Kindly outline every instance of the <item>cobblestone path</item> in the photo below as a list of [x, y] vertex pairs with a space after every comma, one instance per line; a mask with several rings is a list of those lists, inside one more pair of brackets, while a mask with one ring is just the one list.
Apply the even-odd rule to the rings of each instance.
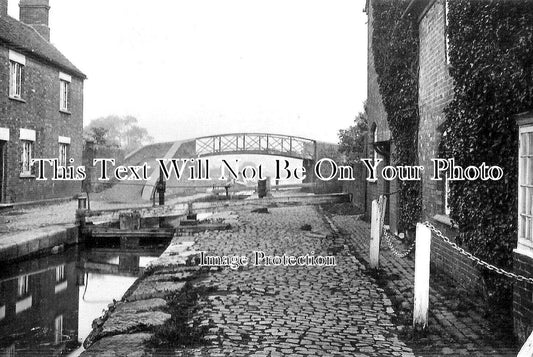
[[[408, 343], [417, 356], [516, 356], [520, 348], [512, 335], [512, 318], [508, 316], [497, 316], [499, 326], [485, 318], [484, 303], [478, 298], [467, 295], [463, 290], [456, 288], [450, 278], [437, 274], [433, 269], [431, 273], [430, 290], [428, 333]], [[414, 275], [414, 260], [411, 255], [405, 258], [399, 258], [393, 255], [384, 240], [381, 245], [380, 260], [381, 273], [385, 282], [388, 295], [392, 300], [398, 316], [407, 323], [406, 330], [409, 330], [412, 319], [412, 310]], [[370, 225], [355, 216], [343, 215], [332, 215], [331, 220], [340, 230], [341, 235], [345, 237], [358, 259], [367, 266], [368, 262]], [[397, 241], [397, 249], [402, 252], [407, 250]], [[409, 331], [404, 331], [403, 335], [410, 338]]]
[[[269, 214], [239, 212], [239, 222], [234, 229], [223, 232], [207, 232], [196, 236], [195, 250], [206, 251], [213, 255], [246, 255], [252, 258], [252, 251], [263, 251], [268, 255], [335, 255], [337, 265], [332, 267], [302, 266], [246, 266], [239, 269], [212, 269], [199, 284], [217, 288], [202, 304], [193, 320], [211, 321], [213, 326], [207, 336], [208, 345], [197, 349], [174, 351], [174, 355], [230, 356], [414, 356], [411, 350], [397, 338], [396, 327], [390, 320], [394, 313], [391, 302], [380, 288], [364, 273], [365, 267], [350, 253], [342, 237], [335, 237], [315, 207], [302, 206], [283, 208], [269, 208]], [[311, 226], [311, 232], [300, 228], [306, 224]]]

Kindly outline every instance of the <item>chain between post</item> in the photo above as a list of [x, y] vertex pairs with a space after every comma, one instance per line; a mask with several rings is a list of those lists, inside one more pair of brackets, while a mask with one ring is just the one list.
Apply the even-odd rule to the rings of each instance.
[[440, 238], [446, 243], [461, 254], [465, 256], [475, 263], [484, 267], [501, 275], [521, 281], [525, 281], [533, 284], [533, 278], [529, 277], [526, 277], [522, 275], [509, 272], [503, 269], [490, 264], [486, 262], [466, 251], [453, 242], [447, 237], [439, 230], [433, 225], [427, 221], [422, 223], [427, 227]]
[[386, 238], [389, 247], [391, 252], [396, 256], [402, 258], [403, 258], [409, 255], [413, 250], [415, 246], [415, 243], [413, 242], [408, 249], [404, 252], [400, 252], [395, 248], [392, 239], [396, 237], [391, 233], [390, 232], [383, 229], [382, 235]]

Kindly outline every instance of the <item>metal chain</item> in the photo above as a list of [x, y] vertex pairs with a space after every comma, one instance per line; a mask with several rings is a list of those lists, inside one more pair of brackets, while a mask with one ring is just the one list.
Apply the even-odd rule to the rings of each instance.
[[442, 232], [433, 225], [426, 220], [423, 224], [427, 227], [440, 238], [446, 243], [463, 255], [464, 255], [477, 264], [497, 273], [505, 276], [511, 278], [515, 279], [519, 281], [525, 281], [533, 284], [533, 278], [517, 274], [512, 273], [500, 268], [490, 264], [486, 262], [466, 251], [455, 243], [451, 241], [448, 237], [444, 236]]
[[407, 251], [400, 253], [394, 246], [392, 241], [393, 240], [391, 239], [396, 237], [391, 233], [383, 229], [382, 234], [386, 239], [389, 247], [391, 251], [394, 255], [398, 257], [403, 258], [409, 255], [412, 251], [415, 246], [415, 243], [413, 242]]
[[379, 217], [380, 219], [379, 223], [381, 227], [381, 237], [385, 237], [387, 241], [389, 247], [391, 251], [394, 255], [398, 257], [403, 258], [410, 254], [413, 249], [415, 245], [414, 243], [409, 247], [407, 251], [403, 252], [399, 252], [394, 246], [393, 241], [392, 243], [392, 238], [396, 238], [394, 235], [385, 229], [384, 220], [387, 201], [387, 195], [381, 195], [378, 200], [379, 209], [380, 215]]

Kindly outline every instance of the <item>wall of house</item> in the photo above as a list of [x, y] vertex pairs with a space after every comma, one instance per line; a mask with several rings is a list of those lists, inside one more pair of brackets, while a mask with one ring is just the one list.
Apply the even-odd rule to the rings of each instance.
[[[443, 110], [453, 97], [453, 82], [450, 76], [446, 56], [445, 13], [444, 0], [439, 0], [434, 2], [423, 16], [419, 24], [420, 51], [419, 56], [419, 108], [420, 118], [418, 144], [419, 148], [419, 163], [425, 167], [422, 184], [422, 220], [429, 220], [451, 238], [458, 233], [449, 224], [449, 218], [445, 215], [444, 200], [444, 181], [430, 180], [432, 164], [431, 159], [439, 157], [439, 147], [442, 137], [440, 128], [446, 119]], [[473, 287], [477, 289], [481, 288], [478, 271], [467, 258], [458, 253], [433, 234], [431, 263], [438, 269], [445, 271], [460, 284], [470, 289]]]
[[[513, 314], [514, 332], [521, 343], [524, 343], [533, 331], [533, 298], [532, 300], [533, 289], [532, 284], [526, 281], [515, 281], [513, 285]], [[513, 267], [514, 273], [529, 277], [531, 273], [533, 265], [533, 257], [529, 254], [521, 254], [524, 253], [515, 251], [513, 255]]]
[[419, 25], [420, 46], [419, 91], [419, 111], [420, 115], [419, 134], [419, 163], [425, 167], [423, 183], [423, 211], [425, 218], [432, 217], [437, 214], [444, 214], [444, 202], [443, 181], [430, 181], [432, 163], [430, 159], [438, 157], [438, 149], [441, 139], [441, 133], [439, 128], [445, 121], [443, 110], [453, 97], [453, 85], [446, 62], [445, 27], [445, 21], [443, 0], [434, 3], [422, 19]]
[[[391, 139], [391, 136], [387, 120], [387, 116], [379, 89], [378, 78], [375, 68], [372, 50], [373, 15], [372, 4], [373, 1], [369, 1], [367, 10], [368, 16], [368, 52], [367, 73], [368, 77], [367, 94], [367, 109], [368, 113], [369, 129], [371, 129], [376, 126], [378, 141], [386, 141]], [[367, 193], [365, 215], [368, 220], [371, 210], [372, 200], [376, 199], [387, 190], [387, 183], [381, 179], [375, 182], [370, 182], [366, 181], [366, 171], [364, 175]], [[395, 231], [397, 219], [397, 195], [393, 195], [389, 197], [389, 215], [386, 221]], [[367, 149], [368, 157], [372, 158], [374, 153], [373, 142], [373, 131], [369, 130], [367, 144]], [[391, 182], [389, 192], [394, 192], [396, 189], [394, 182]], [[380, 164], [379, 168], [384, 166], [385, 162]], [[378, 158], [385, 159], [379, 155]]]
[[75, 158], [73, 165], [81, 165], [82, 141], [83, 81], [73, 76], [70, 85], [70, 114], [59, 112], [60, 94], [59, 69], [27, 56], [22, 87], [22, 101], [9, 98], [9, 50], [5, 47], [0, 47], [0, 127], [9, 128], [10, 140], [5, 146], [6, 192], [5, 202], [16, 202], [33, 201], [54, 198], [71, 197], [75, 194], [80, 192], [81, 182], [71, 181], [38, 181], [34, 177], [26, 178], [20, 177], [21, 157], [22, 148], [20, 138], [20, 128], [36, 130], [33, 158], [59, 158], [59, 136], [69, 137], [71, 141], [69, 149], [69, 157]]
[[365, 195], [366, 177], [366, 170], [361, 162], [357, 162], [351, 165], [353, 169], [354, 175], [354, 180], [344, 181], [342, 183], [342, 191], [351, 194], [351, 202], [355, 209], [358, 214], [361, 214], [365, 212], [366, 199]]

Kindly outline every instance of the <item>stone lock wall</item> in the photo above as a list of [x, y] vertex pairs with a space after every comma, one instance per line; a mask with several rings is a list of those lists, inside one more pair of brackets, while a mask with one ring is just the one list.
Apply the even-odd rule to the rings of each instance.
[[9, 129], [10, 139], [4, 146], [6, 162], [5, 167], [5, 187], [4, 202], [19, 202], [71, 197], [80, 192], [81, 182], [71, 181], [38, 181], [33, 177], [20, 177], [22, 149], [20, 135], [20, 128], [35, 130], [36, 134], [36, 140], [34, 144], [33, 158], [59, 158], [59, 136], [67, 137], [71, 139], [68, 156], [75, 159], [73, 165], [81, 165], [82, 148], [83, 104], [83, 80], [73, 76], [70, 85], [69, 102], [69, 113], [59, 112], [60, 94], [59, 69], [31, 57], [27, 56], [22, 85], [22, 100], [9, 99], [9, 50], [5, 47], [0, 47], [0, 127]]

